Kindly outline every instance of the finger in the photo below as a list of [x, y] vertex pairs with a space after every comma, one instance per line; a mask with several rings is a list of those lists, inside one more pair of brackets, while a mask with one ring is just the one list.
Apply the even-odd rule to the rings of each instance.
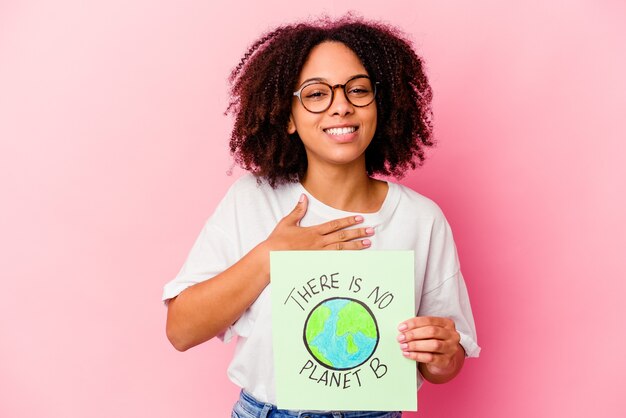
[[329, 234], [324, 237], [324, 245], [330, 245], [338, 242], [347, 241], [351, 241], [356, 239], [370, 236], [374, 235], [374, 229], [370, 227], [365, 228], [349, 229], [342, 229], [333, 233]]
[[407, 351], [403, 351], [402, 353], [405, 357], [415, 361], [417, 362], [429, 364], [433, 362], [435, 359], [436, 355], [432, 353], [412, 352]]
[[322, 235], [326, 235], [344, 228], [363, 222], [363, 217], [359, 215], [343, 218], [334, 220], [321, 224], [317, 226], [318, 230]]
[[428, 353], [424, 352], [408, 352], [402, 351], [402, 355], [413, 360], [420, 363], [429, 364], [438, 367], [445, 368], [450, 365], [450, 361], [449, 356], [441, 354]]
[[418, 328], [428, 326], [437, 326], [449, 329], [455, 329], [455, 325], [453, 320], [449, 318], [440, 317], [422, 316], [418, 316], [409, 319], [401, 323], [398, 328], [399, 331], [404, 331], [410, 329]]
[[288, 224], [292, 225], [299, 226], [299, 223], [306, 213], [308, 205], [308, 200], [306, 194], [301, 194], [300, 198], [294, 209], [284, 218], [283, 218]]
[[410, 329], [403, 332], [398, 335], [398, 342], [404, 342], [416, 340], [434, 339], [443, 340], [454, 339], [458, 332], [449, 329], [437, 326], [426, 326], [418, 328]]
[[451, 343], [447, 341], [437, 340], [422, 340], [418, 341], [413, 341], [399, 344], [402, 351], [413, 352], [424, 352], [442, 354], [450, 354], [454, 352], [454, 347]]
[[[434, 329], [430, 332], [423, 331], [425, 328], [401, 334], [397, 338], [403, 348], [407, 343], [410, 347], [414, 347], [414, 351], [428, 351], [431, 349], [435, 351], [443, 350], [448, 352], [451, 347], [456, 347], [460, 342], [460, 335], [458, 332], [448, 330], [438, 327], [438, 329]], [[424, 344], [423, 346], [419, 344]]]
[[358, 240], [343, 242], [338, 242], [330, 244], [322, 248], [328, 250], [359, 250], [371, 247], [371, 241], [368, 239], [364, 239], [362, 240]]

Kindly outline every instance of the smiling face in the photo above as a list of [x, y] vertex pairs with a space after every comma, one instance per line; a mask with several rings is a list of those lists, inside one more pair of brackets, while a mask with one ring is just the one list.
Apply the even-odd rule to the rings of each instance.
[[[375, 101], [364, 107], [356, 107], [346, 99], [343, 89], [335, 88], [334, 100], [328, 109], [320, 113], [312, 113], [306, 110], [298, 99], [294, 97], [288, 129], [289, 134], [297, 132], [306, 149], [309, 169], [322, 165], [341, 166], [356, 166], [365, 168], [365, 151], [374, 136], [377, 120], [377, 113]], [[368, 74], [358, 57], [351, 49], [339, 42], [323, 42], [312, 49], [303, 67], [295, 91], [312, 81], [322, 81], [332, 86], [345, 83], [355, 76]]]

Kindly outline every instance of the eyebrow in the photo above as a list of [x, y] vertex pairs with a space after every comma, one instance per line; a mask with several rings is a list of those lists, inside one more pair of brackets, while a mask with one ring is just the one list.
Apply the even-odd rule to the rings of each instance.
[[[327, 79], [320, 77], [315, 77], [304, 80], [298, 87], [298, 88], [302, 88], [305, 84], [312, 82], [324, 82], [330, 84]], [[366, 74], [357, 74], [350, 76], [346, 81], [359, 76], [370, 77]]]

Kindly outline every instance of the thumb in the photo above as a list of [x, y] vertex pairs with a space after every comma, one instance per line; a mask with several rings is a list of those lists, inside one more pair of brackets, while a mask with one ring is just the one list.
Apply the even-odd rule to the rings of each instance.
[[288, 220], [288, 223], [298, 226], [300, 221], [306, 213], [308, 205], [308, 200], [305, 194], [301, 194], [300, 198], [297, 204], [290, 214], [287, 215], [286, 220]]

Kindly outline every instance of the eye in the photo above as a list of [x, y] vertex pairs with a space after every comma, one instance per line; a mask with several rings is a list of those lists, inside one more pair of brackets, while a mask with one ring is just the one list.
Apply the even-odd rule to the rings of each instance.
[[358, 97], [370, 94], [372, 92], [371, 88], [364, 86], [351, 86], [349, 90], [348, 89], [348, 93], [352, 96]]
[[306, 93], [305, 98], [308, 99], [320, 99], [328, 95], [326, 92], [318, 90], [319, 91], [311, 91]]
[[324, 84], [316, 83], [304, 87], [301, 94], [302, 99], [311, 102], [327, 100], [331, 93], [329, 87]]

